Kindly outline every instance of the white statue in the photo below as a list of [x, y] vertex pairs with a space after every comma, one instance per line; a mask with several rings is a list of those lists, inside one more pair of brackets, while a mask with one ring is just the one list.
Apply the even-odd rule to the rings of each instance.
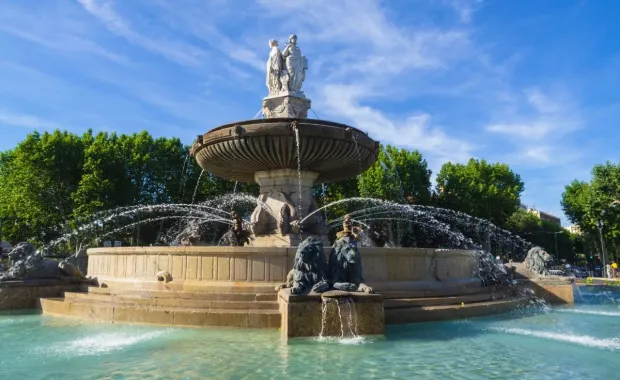
[[281, 75], [283, 58], [279, 49], [277, 40], [270, 40], [269, 45], [271, 49], [270, 53], [269, 58], [266, 65], [266, 84], [269, 91], [269, 95], [277, 95], [282, 89], [282, 85], [280, 75]]
[[288, 76], [288, 91], [295, 93], [301, 93], [302, 84], [305, 78], [305, 71], [307, 68], [307, 60], [305, 56], [302, 56], [301, 50], [297, 45], [297, 36], [292, 34], [289, 38], [289, 43], [281, 54], [286, 60], [286, 69]]

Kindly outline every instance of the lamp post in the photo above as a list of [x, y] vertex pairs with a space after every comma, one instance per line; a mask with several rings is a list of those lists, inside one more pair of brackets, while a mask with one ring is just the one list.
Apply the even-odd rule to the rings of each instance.
[[605, 246], [603, 236], [603, 229], [604, 225], [603, 222], [603, 218], [605, 215], [605, 211], [604, 209], [601, 213], [601, 217], [597, 222], [597, 226], [599, 230], [599, 234], [601, 246], [601, 271], [604, 278], [608, 277], [607, 276], [606, 269], [606, 257]]

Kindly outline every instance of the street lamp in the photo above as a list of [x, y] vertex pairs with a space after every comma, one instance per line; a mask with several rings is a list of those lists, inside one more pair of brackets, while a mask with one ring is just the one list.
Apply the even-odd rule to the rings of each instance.
[[606, 257], [605, 246], [603, 237], [603, 233], [602, 233], [604, 225], [603, 224], [603, 219], [607, 211], [603, 210], [601, 212], [601, 217], [597, 222], [597, 226], [599, 230], [600, 241], [601, 245], [601, 271], [604, 278], [608, 277], [607, 276], [606, 269]]

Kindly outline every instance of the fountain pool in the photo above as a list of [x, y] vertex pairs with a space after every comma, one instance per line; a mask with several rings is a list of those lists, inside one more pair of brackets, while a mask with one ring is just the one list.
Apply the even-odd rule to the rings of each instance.
[[126, 379], [316, 379], [338, 372], [341, 378], [362, 379], [544, 379], [590, 379], [618, 378], [616, 363], [620, 350], [620, 290], [600, 290], [583, 287], [583, 301], [570, 308], [533, 307], [503, 315], [450, 322], [422, 323], [387, 327], [385, 337], [348, 340], [306, 338], [281, 341], [276, 331], [262, 330], [192, 329], [126, 325], [82, 323], [76, 320], [37, 315], [0, 315], [0, 341], [12, 343], [0, 345], [0, 363], [3, 378], [53, 379], [99, 379], [103, 378]]

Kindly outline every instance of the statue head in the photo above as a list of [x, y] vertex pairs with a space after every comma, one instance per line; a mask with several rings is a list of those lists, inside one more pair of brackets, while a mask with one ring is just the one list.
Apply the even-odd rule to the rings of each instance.
[[297, 41], [297, 36], [295, 34], [291, 34], [289, 37], [289, 42], [291, 45], [295, 45]]
[[351, 219], [349, 214], [344, 215], [343, 226], [344, 231], [350, 231], [351, 229], [352, 224]]
[[357, 241], [354, 236], [350, 235], [342, 238], [337, 241], [337, 255], [341, 257], [339, 261], [345, 261], [351, 264], [356, 264], [359, 260], [358, 261], [359, 253], [357, 243]]
[[316, 260], [323, 254], [323, 245], [321, 241], [310, 237], [301, 242], [297, 248], [295, 260], [298, 260], [304, 263], [310, 263]]
[[272, 47], [278, 47], [278, 41], [274, 39], [270, 39], [272, 40], [269, 40], [269, 46]]
[[8, 255], [9, 261], [14, 262], [26, 259], [27, 257], [35, 254], [36, 252], [35, 248], [29, 243], [23, 242], [16, 245], [13, 249]]

